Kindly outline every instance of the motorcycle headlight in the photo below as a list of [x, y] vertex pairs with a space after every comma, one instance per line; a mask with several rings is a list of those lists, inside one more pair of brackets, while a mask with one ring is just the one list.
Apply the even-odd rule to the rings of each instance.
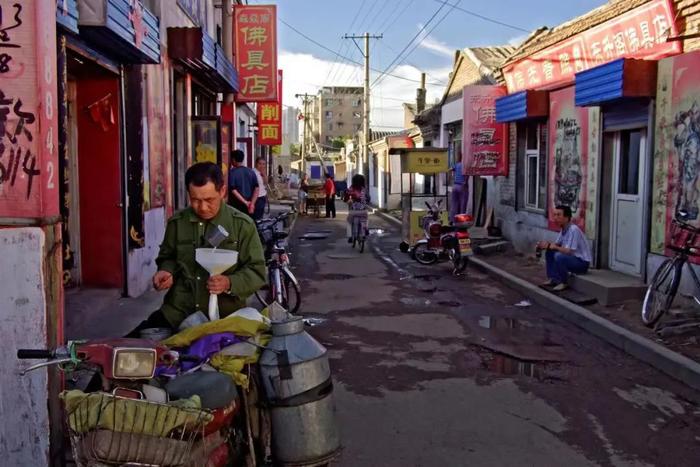
[[157, 355], [155, 349], [115, 348], [113, 372], [114, 378], [133, 379], [147, 379], [152, 378], [155, 372]]

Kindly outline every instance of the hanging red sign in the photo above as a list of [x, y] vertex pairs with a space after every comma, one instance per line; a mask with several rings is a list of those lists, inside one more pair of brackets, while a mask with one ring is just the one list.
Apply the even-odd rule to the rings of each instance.
[[257, 108], [257, 118], [259, 129], [259, 135], [258, 140], [261, 145], [278, 145], [282, 144], [282, 88], [282, 70], [278, 70], [278, 92], [279, 100], [272, 102], [259, 102]]
[[506, 94], [506, 90], [502, 86], [475, 85], [464, 87], [463, 92], [463, 155], [462, 166], [465, 175], [508, 175], [508, 154], [506, 124], [496, 122], [495, 115], [495, 100]]
[[252, 102], [275, 101], [277, 97], [277, 46], [276, 23], [276, 5], [256, 5], [254, 6], [235, 6], [234, 11], [234, 60], [239, 76], [240, 90], [235, 99], [240, 102]]
[[620, 15], [610, 20], [507, 66], [503, 69], [509, 93], [514, 93], [525, 89], [546, 88], [573, 81], [576, 73], [622, 57], [654, 60], [681, 53], [681, 41], [666, 41], [669, 37], [678, 35], [670, 0], [654, 0]]

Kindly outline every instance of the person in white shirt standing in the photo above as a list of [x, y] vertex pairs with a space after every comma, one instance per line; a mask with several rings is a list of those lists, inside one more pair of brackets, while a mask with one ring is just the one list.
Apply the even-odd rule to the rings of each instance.
[[265, 182], [265, 175], [267, 171], [266, 159], [262, 158], [256, 159], [254, 172], [255, 172], [258, 182], [259, 191], [254, 210], [253, 217], [256, 220], [262, 219], [267, 201], [267, 185]]

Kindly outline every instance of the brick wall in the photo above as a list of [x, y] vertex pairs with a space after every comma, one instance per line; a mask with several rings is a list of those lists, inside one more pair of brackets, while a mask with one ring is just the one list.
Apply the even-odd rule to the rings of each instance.
[[517, 144], [516, 129], [517, 125], [513, 123], [508, 125], [509, 143], [509, 169], [507, 177], [497, 177], [498, 182], [499, 204], [506, 206], [515, 207], [516, 195], [516, 178], [517, 156]]

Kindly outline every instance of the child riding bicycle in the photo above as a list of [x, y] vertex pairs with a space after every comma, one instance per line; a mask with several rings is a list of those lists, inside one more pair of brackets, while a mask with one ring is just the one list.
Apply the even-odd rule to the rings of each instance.
[[360, 217], [365, 229], [364, 235], [368, 235], [367, 222], [368, 210], [370, 202], [370, 196], [365, 185], [365, 177], [360, 174], [356, 174], [352, 179], [351, 185], [346, 191], [344, 195], [343, 200], [349, 204], [349, 212], [347, 220], [347, 229], [348, 243], [352, 243], [354, 234], [352, 229], [355, 218]]

